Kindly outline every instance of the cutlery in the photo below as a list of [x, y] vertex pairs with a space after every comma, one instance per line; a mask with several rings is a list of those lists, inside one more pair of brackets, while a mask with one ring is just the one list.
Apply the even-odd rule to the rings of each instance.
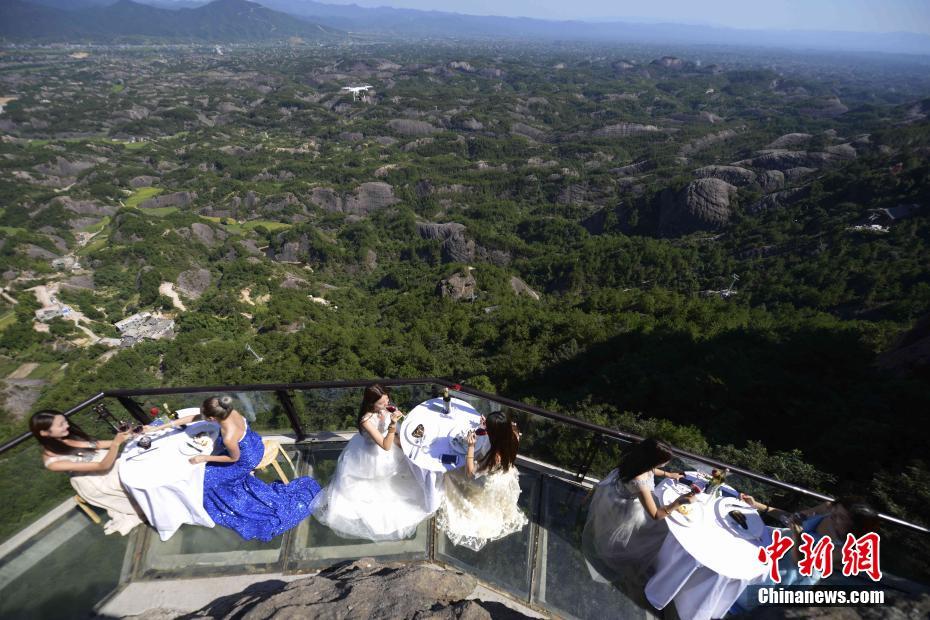
[[148, 454], [160, 448], [157, 446], [155, 447], [140, 453], [127, 458], [126, 460], [128, 461], [137, 458], [146, 454]]

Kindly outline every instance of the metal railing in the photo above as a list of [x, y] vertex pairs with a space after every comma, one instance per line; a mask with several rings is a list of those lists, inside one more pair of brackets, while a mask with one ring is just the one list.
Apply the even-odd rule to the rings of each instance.
[[[604, 438], [627, 445], [643, 440], [641, 436], [617, 430], [469, 387], [444, 378], [427, 377], [410, 379], [363, 379], [285, 383], [116, 389], [101, 392], [63, 412], [68, 417], [106, 398], [116, 398], [132, 416], [142, 422], [149, 421], [142, 408], [133, 398], [143, 396], [202, 393], [253, 392], [272, 392], [282, 408], [298, 441], [304, 441], [307, 436], [290, 395], [290, 390], [308, 390], [342, 388], [360, 388], [376, 383], [389, 387], [429, 384], [446, 388], [456, 387], [459, 392], [519, 411], [555, 421], [568, 426], [594, 433], [595, 439]], [[749, 479], [789, 492], [823, 501], [834, 501], [830, 496], [714, 459], [673, 447], [672, 451], [675, 456], [718, 468], [726, 468]], [[890, 515], [878, 513], [882, 521], [926, 534], [930, 533], [928, 528]], [[0, 445], [0, 455], [28, 440], [32, 435], [27, 432]], [[583, 479], [590, 461], [579, 468], [579, 479]]]

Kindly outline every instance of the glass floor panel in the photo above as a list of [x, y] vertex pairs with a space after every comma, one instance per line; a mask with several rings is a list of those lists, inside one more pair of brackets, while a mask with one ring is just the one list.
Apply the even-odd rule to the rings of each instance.
[[[372, 542], [367, 540], [342, 538], [311, 516], [300, 524], [293, 532], [293, 542], [288, 555], [287, 570], [300, 570], [328, 566], [340, 560], [373, 557], [385, 560], [418, 560], [428, 558], [428, 536], [431, 522], [427, 521], [419, 526], [414, 537], [398, 541]], [[311, 474], [321, 486], [326, 486], [334, 473], [344, 442], [329, 442], [324, 445], [314, 446], [309, 452], [309, 467], [301, 475]]]
[[542, 489], [539, 550], [537, 560], [538, 579], [533, 599], [535, 603], [564, 617], [597, 620], [605, 618], [648, 618], [655, 617], [643, 594], [644, 583], [605, 584], [592, 580], [581, 550], [581, 535], [587, 518], [587, 490], [547, 477]]
[[538, 473], [520, 468], [519, 482], [521, 487], [520, 506], [531, 522], [522, 531], [499, 540], [488, 543], [479, 553], [470, 549], [453, 545], [442, 532], [436, 531], [436, 558], [471, 573], [480, 579], [525, 599], [529, 597], [531, 553], [536, 532], [536, 519], [534, 514], [541, 478]]
[[[153, 530], [147, 530], [145, 551], [135, 573], [138, 578], [204, 576], [214, 576], [222, 574], [236, 574], [274, 572], [283, 570], [284, 550], [287, 536], [280, 536], [268, 542], [256, 540], [245, 541], [234, 531], [222, 527], [208, 528], [184, 525], [168, 541], [161, 541]], [[292, 446], [282, 446], [287, 452], [300, 476], [305, 468], [305, 450]], [[254, 475], [267, 482], [278, 481], [279, 477], [273, 468], [269, 466]], [[293, 473], [282, 457], [278, 457], [282, 468], [289, 480], [293, 478]]]
[[[89, 610], [116, 588], [119, 583], [129, 544], [136, 536], [105, 535], [101, 526], [94, 523], [75, 507], [4, 559], [0, 565], [0, 618], [9, 619], [28, 618], [32, 620], [58, 620], [66, 615], [79, 616], [81, 610]], [[77, 610], [73, 613], [63, 614], [63, 610]]]

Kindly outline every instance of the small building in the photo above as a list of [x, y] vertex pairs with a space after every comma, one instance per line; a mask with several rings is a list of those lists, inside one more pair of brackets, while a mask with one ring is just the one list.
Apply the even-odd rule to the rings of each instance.
[[166, 338], [170, 339], [174, 337], [174, 328], [175, 324], [173, 320], [154, 315], [149, 312], [140, 312], [116, 323], [115, 326], [120, 333], [120, 347], [130, 347], [145, 339], [153, 340]]
[[80, 269], [79, 261], [73, 256], [64, 256], [52, 260], [50, 265], [54, 268], [63, 271], [71, 271]]
[[43, 307], [35, 311], [35, 319], [43, 323], [48, 323], [56, 318], [63, 317], [70, 313], [70, 307], [59, 305]]

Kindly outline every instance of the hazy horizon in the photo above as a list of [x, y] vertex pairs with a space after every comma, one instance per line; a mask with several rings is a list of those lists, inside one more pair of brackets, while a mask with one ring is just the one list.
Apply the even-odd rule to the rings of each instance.
[[[771, 30], [812, 30], [880, 33], [899, 32], [930, 34], [930, 2], [923, 0], [889, 0], [879, 3], [862, 0], [784, 0], [767, 2], [764, 8], [735, 0], [706, 0], [698, 6], [688, 0], [667, 0], [661, 3], [644, 4], [627, 0], [577, 0], [569, 5], [559, 0], [508, 0], [502, 3], [491, 0], [317, 0], [325, 4], [354, 5], [366, 7], [386, 7], [512, 17], [528, 17], [553, 20], [612, 21], [691, 24], [723, 28]], [[766, 22], [760, 25], [760, 13]]]

